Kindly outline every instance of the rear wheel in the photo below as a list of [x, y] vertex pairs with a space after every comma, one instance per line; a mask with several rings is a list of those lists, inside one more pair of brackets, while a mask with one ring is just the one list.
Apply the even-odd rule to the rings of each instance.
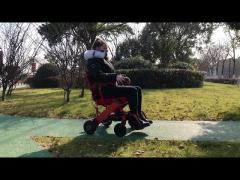
[[119, 123], [115, 125], [114, 130], [116, 136], [121, 137], [125, 136], [126, 134], [126, 128], [124, 124], [120, 123]]

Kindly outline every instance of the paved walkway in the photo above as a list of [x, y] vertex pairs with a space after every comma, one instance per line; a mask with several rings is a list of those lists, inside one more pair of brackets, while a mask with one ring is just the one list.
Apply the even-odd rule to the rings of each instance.
[[[84, 120], [57, 119], [43, 118], [33, 118], [19, 117], [4, 115], [0, 115], [0, 157], [49, 157], [53, 156], [48, 152], [44, 150], [35, 142], [30, 138], [37, 135], [61, 137], [75, 137], [79, 136], [83, 138], [119, 138], [114, 135], [113, 129], [115, 122], [107, 129], [100, 126], [94, 135], [86, 135], [83, 130], [83, 126]], [[136, 139], [152, 139], [157, 138], [160, 140], [203, 140], [226, 141], [240, 141], [240, 122], [229, 121], [227, 122], [192, 121], [155, 121], [151, 126], [144, 129], [145, 130], [133, 131], [131, 132], [129, 127], [127, 124], [128, 130], [128, 134], [123, 138]]]

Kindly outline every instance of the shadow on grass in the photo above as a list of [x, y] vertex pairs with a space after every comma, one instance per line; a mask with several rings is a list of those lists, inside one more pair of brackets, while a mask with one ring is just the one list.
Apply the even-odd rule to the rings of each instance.
[[191, 138], [191, 141], [194, 141], [199, 149], [200, 149], [204, 152], [206, 157], [240, 157], [240, 123], [235, 121], [219, 121], [221, 122], [205, 123], [204, 122], [199, 124], [203, 132], [203, 134]]
[[21, 156], [18, 158], [54, 158], [54, 155], [48, 151], [47, 150], [44, 150], [35, 152], [31, 153], [28, 153]]
[[[107, 132], [105, 126], [99, 126], [97, 130], [94, 135], [88, 135], [84, 133], [80, 133], [79, 137], [69, 138], [65, 138], [65, 143], [59, 145], [59, 139], [63, 139], [60, 137], [49, 137], [51, 142], [50, 141], [51, 146], [47, 151], [51, 153], [52, 157], [113, 157], [117, 156], [117, 149], [129, 143], [139, 140], [145, 139], [148, 135], [142, 132], [132, 132], [130, 128], [126, 129], [128, 134], [122, 138], [117, 137], [115, 134], [111, 134]], [[21, 157], [38, 157], [38, 153], [41, 157], [42, 153], [48, 157], [50, 156], [44, 153], [44, 151], [39, 151], [31, 153], [22, 155]]]
[[225, 121], [240, 121], [240, 108], [237, 108], [234, 110], [222, 113], [219, 113], [218, 116], [221, 117], [222, 120]]
[[200, 126], [203, 133], [200, 135], [194, 137], [190, 140], [196, 140], [212, 141], [210, 140], [219, 141], [229, 141], [233, 142], [234, 141], [239, 141], [240, 143], [240, 123], [238, 122], [232, 121], [224, 122], [226, 121], [221, 121], [219, 122], [207, 123], [203, 122], [199, 123]]

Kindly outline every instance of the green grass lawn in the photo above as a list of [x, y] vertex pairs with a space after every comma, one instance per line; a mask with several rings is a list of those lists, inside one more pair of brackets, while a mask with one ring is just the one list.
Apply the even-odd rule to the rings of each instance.
[[[240, 120], [240, 89], [236, 86], [205, 82], [202, 88], [167, 89], [153, 89], [143, 90], [143, 104], [142, 106], [148, 117], [155, 120], [208, 120]], [[26, 116], [44, 117], [67, 118], [89, 118], [95, 116], [95, 110], [91, 100], [91, 94], [89, 90], [85, 90], [85, 98], [78, 98], [79, 90], [72, 90], [70, 103], [66, 104], [63, 103], [63, 89], [18, 89], [13, 92], [12, 97], [7, 98], [6, 102], [0, 102], [0, 113], [4, 114]]]
[[176, 141], [150, 140], [136, 140], [134, 141], [126, 140], [86, 139], [78, 137], [74, 138], [58, 137], [41, 136], [33, 137], [33, 139], [39, 144], [57, 157], [240, 157], [240, 143], [232, 142], [216, 142], [204, 141], [200, 142], [194, 141]]

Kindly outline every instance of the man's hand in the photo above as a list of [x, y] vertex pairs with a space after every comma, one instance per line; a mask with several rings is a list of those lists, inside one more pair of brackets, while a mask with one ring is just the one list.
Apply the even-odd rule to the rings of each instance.
[[117, 77], [117, 81], [118, 85], [129, 85], [131, 82], [130, 78], [125, 75], [119, 74]]
[[125, 79], [125, 78], [122, 74], [118, 74], [116, 79], [118, 84], [121, 85], [124, 83]]

